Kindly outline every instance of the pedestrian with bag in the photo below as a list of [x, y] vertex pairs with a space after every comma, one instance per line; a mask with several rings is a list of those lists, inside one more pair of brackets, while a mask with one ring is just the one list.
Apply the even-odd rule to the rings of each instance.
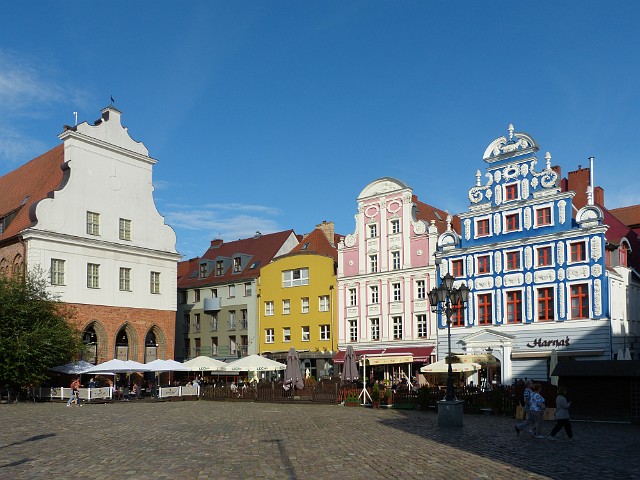
[[544, 397], [540, 394], [541, 388], [540, 384], [536, 383], [533, 386], [530, 403], [530, 415], [531, 413], [534, 429], [534, 437], [540, 439], [545, 437], [541, 433], [545, 408], [546, 408]]
[[531, 380], [527, 380], [525, 386], [524, 395], [523, 393], [524, 403], [524, 407], [525, 417], [523, 421], [519, 423], [515, 426], [516, 433], [519, 435], [521, 430], [526, 429], [524, 428], [529, 427], [529, 433], [533, 434], [533, 430], [531, 428], [533, 425], [533, 421], [530, 414], [530, 406], [531, 396], [533, 392], [532, 389], [533, 382]]

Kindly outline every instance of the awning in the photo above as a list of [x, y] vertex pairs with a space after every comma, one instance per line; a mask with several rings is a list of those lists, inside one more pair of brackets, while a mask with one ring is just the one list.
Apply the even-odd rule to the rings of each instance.
[[[420, 373], [448, 373], [448, 364], [444, 359], [439, 361], [438, 361], [420, 368]], [[481, 369], [481, 365], [477, 363], [470, 363], [451, 363], [452, 371], [456, 373], [462, 372], [474, 372]]]
[[[358, 350], [354, 348], [357, 360], [363, 355], [367, 355], [367, 364], [372, 365], [394, 363], [408, 363], [417, 362], [424, 363], [428, 361], [433, 351], [433, 346], [409, 346], [405, 347], [389, 348], [367, 349]], [[333, 363], [344, 363], [345, 350], [340, 350], [333, 359]], [[390, 361], [375, 363], [374, 364], [368, 356], [377, 357], [381, 357], [388, 358]], [[396, 357], [405, 359], [402, 361], [393, 361]]]
[[571, 376], [584, 377], [633, 377], [640, 378], [640, 361], [597, 360], [583, 361], [569, 361], [559, 362], [552, 373], [554, 376], [567, 377]]
[[360, 356], [360, 365], [363, 359], [366, 361], [366, 365], [377, 365], [394, 364], [413, 363], [413, 355], [388, 355], [382, 354], [384, 355]]

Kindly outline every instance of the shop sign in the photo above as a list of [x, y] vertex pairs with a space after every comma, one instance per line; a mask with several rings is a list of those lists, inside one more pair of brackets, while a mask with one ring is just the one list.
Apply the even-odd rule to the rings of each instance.
[[562, 339], [543, 340], [542, 338], [534, 339], [533, 343], [527, 343], [526, 346], [530, 348], [537, 348], [560, 347], [568, 347], [570, 344], [570, 339], [567, 335], [566, 338]]

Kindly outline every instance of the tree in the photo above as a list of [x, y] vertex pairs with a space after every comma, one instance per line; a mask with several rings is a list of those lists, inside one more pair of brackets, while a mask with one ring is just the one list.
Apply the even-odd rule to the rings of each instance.
[[42, 271], [33, 271], [24, 276], [10, 277], [0, 274], [0, 385], [22, 388], [39, 384], [49, 377], [51, 367], [66, 363], [78, 355], [81, 346], [80, 335], [69, 322], [73, 317], [73, 311], [65, 304], [61, 302], [46, 289], [46, 282]]

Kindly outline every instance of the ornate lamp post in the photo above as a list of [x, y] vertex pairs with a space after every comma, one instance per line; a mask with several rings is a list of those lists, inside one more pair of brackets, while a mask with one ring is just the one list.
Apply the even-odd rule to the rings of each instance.
[[463, 309], [468, 300], [470, 289], [464, 284], [457, 288], [453, 288], [454, 278], [451, 274], [447, 273], [442, 279], [441, 285], [432, 289], [428, 295], [431, 306], [432, 312], [436, 313], [445, 314], [447, 323], [448, 349], [447, 364], [448, 362], [448, 371], [446, 395], [445, 401], [456, 401], [453, 385], [453, 375], [451, 361], [452, 361], [451, 348], [451, 318], [454, 311], [454, 307], [462, 302]]

